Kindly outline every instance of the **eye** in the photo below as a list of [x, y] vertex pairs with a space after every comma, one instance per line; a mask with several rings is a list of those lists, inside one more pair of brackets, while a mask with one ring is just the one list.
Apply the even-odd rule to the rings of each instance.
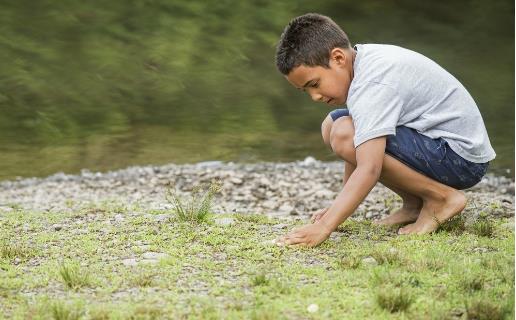
[[312, 84], [312, 87], [317, 88], [319, 87], [319, 82], [316, 82]]

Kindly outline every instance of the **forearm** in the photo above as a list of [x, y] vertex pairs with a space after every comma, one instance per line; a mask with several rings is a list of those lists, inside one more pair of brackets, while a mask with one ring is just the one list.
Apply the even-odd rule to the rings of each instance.
[[366, 168], [357, 167], [353, 172], [327, 212], [320, 220], [329, 230], [334, 230], [352, 214], [374, 186], [378, 180], [379, 175], [373, 171]]
[[343, 180], [343, 184], [344, 186], [355, 169], [355, 166], [352, 164], [346, 161], [344, 161], [344, 171]]

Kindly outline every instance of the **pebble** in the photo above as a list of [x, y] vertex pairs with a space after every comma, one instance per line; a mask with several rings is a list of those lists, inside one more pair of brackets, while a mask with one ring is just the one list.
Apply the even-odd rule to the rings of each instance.
[[373, 266], [378, 265], [378, 262], [372, 257], [367, 257], [363, 259], [362, 258], [362, 262], [363, 264]]
[[142, 256], [143, 259], [149, 259], [147, 260], [154, 259], [158, 260], [160, 259], [168, 257], [168, 255], [164, 253], [152, 252], [144, 252]]
[[319, 309], [318, 305], [316, 304], [311, 304], [307, 307], [307, 311], [310, 313], [316, 313]]
[[128, 258], [130, 259], [126, 259], [122, 260], [122, 263], [127, 266], [136, 266], [138, 264], [137, 260], [133, 258]]
[[[0, 205], [0, 213], [10, 209], [5, 203], [14, 203], [22, 209], [40, 211], [62, 211], [69, 210], [70, 198], [74, 201], [76, 207], [87, 204], [100, 204], [106, 201], [121, 203], [126, 207], [137, 206], [146, 210], [171, 210], [175, 207], [165, 199], [165, 192], [173, 184], [179, 196], [188, 200], [195, 186], [208, 183], [213, 180], [220, 181], [223, 187], [213, 200], [213, 213], [248, 213], [280, 216], [292, 219], [308, 219], [313, 211], [329, 206], [342, 187], [343, 162], [323, 162], [307, 156], [303, 161], [284, 163], [263, 162], [255, 163], [226, 163], [218, 161], [211, 161], [195, 164], [129, 167], [125, 169], [105, 172], [92, 172], [86, 169], [75, 175], [60, 173], [44, 178], [30, 178], [0, 182]], [[466, 191], [470, 200], [479, 208], [493, 208], [492, 203], [497, 204], [497, 209], [489, 210], [489, 214], [496, 217], [511, 217], [514, 213], [514, 182], [511, 178], [487, 174], [480, 183]], [[394, 193], [378, 183], [357, 210], [365, 219], [378, 219], [388, 214], [383, 200], [393, 198]], [[159, 215], [150, 215], [160, 223], [168, 221], [168, 217]], [[115, 215], [114, 222], [120, 222], [131, 213]], [[401, 206], [401, 201], [395, 197], [391, 207]]]
[[219, 218], [214, 220], [217, 225], [227, 226], [235, 224], [235, 220], [232, 218]]
[[51, 227], [53, 230], [58, 231], [62, 230], [63, 226], [60, 224], [53, 224]]

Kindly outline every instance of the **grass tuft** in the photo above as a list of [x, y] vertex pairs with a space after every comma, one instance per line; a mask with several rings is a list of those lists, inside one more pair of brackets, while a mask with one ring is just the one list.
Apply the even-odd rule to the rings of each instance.
[[63, 303], [65, 302], [57, 301], [50, 304], [50, 312], [52, 319], [57, 320], [77, 320], [82, 318], [83, 314], [82, 310], [75, 306], [70, 305]]
[[413, 298], [411, 294], [407, 290], [403, 288], [383, 287], [377, 291], [376, 297], [376, 301], [381, 308], [386, 310], [392, 313], [406, 311], [413, 302]]
[[0, 258], [8, 259], [11, 260], [17, 258], [21, 260], [24, 260], [33, 256], [34, 256], [34, 252], [30, 249], [24, 245], [7, 243], [4, 243], [0, 244]]
[[494, 233], [495, 228], [493, 222], [487, 219], [481, 219], [476, 221], [470, 226], [471, 232], [479, 236], [486, 237], [492, 237]]
[[460, 235], [466, 231], [466, 220], [464, 216], [462, 215], [456, 215], [456, 216], [449, 220], [445, 222], [440, 226], [439, 230], [445, 231], [456, 235]]
[[139, 306], [134, 309], [132, 314], [131, 315], [128, 319], [135, 320], [148, 320], [161, 319], [164, 315], [161, 309], [157, 307], [151, 306]]
[[136, 275], [132, 280], [132, 284], [136, 286], [143, 287], [148, 287], [152, 286], [154, 277], [155, 277], [155, 274], [151, 273], [143, 273]]
[[253, 286], [257, 286], [268, 285], [270, 281], [265, 274], [261, 273], [254, 276], [253, 277], [251, 282]]
[[471, 320], [499, 320], [512, 318], [510, 316], [513, 311], [510, 307], [510, 304], [502, 305], [498, 302], [494, 302], [486, 299], [477, 297], [469, 301], [465, 301], [466, 309], [466, 319]]
[[346, 256], [342, 258], [341, 262], [341, 266], [345, 268], [346, 269], [355, 269], [359, 268], [361, 264], [361, 260], [359, 257], [355, 256]]
[[198, 223], [206, 221], [212, 207], [212, 202], [214, 195], [220, 191], [221, 189], [220, 183], [213, 181], [208, 187], [204, 186], [196, 186], [192, 191], [190, 199], [186, 200], [182, 198], [171, 188], [167, 190], [166, 199], [174, 206], [175, 214], [180, 221], [193, 222]]
[[463, 289], [467, 291], [477, 291], [481, 290], [484, 286], [486, 281], [484, 277], [483, 278], [481, 274], [465, 274], [463, 273], [459, 275], [459, 286]]
[[369, 255], [373, 257], [378, 263], [379, 264], [393, 264], [400, 263], [402, 260], [401, 254], [396, 250], [392, 248], [390, 249], [384, 250], [376, 249], [372, 251]]
[[78, 263], [72, 262], [67, 263], [62, 263], [59, 269], [59, 274], [63, 282], [67, 288], [72, 289], [77, 289], [86, 286], [90, 284], [90, 280], [89, 273], [81, 269]]

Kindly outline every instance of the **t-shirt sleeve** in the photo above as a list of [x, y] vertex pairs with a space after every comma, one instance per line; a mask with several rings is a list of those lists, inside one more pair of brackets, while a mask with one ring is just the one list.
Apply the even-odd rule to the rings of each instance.
[[389, 85], [378, 83], [368, 83], [357, 88], [353, 95], [353, 101], [349, 101], [349, 106], [355, 128], [354, 145], [357, 147], [368, 140], [382, 136], [391, 135], [395, 135], [396, 129], [401, 113], [403, 106], [403, 102], [396, 90]]

